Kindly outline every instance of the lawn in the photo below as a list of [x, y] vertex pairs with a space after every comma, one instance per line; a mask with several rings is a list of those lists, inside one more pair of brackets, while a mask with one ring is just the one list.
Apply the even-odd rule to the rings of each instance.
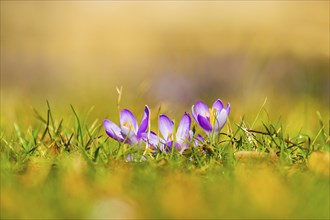
[[[1, 132], [1, 217], [5, 219], [30, 218], [52, 219], [57, 218], [119, 219], [136, 218], [142, 219], [151, 218], [155, 219], [163, 218], [196, 219], [214, 218], [218, 219], [269, 218], [329, 219], [329, 137], [325, 123], [319, 114], [319, 125], [311, 136], [302, 132], [289, 136], [284, 125], [279, 121], [274, 122], [268, 121], [263, 112], [264, 106], [260, 106], [260, 110], [252, 120], [233, 121], [230, 117], [222, 130], [215, 134], [213, 139], [206, 135], [196, 122], [192, 123], [192, 128], [204, 136], [204, 142], [199, 142], [197, 146], [192, 143], [181, 153], [174, 148], [167, 152], [121, 143], [107, 136], [101, 118], [93, 118], [90, 111], [84, 115], [77, 109], [70, 105], [71, 114], [55, 117], [56, 113], [48, 101], [45, 113], [35, 109], [28, 111], [22, 118], [34, 116], [31, 124], [27, 127], [23, 124], [14, 124], [11, 133]], [[134, 160], [127, 161], [127, 155], [136, 155]], [[116, 120], [116, 114], [108, 118]], [[157, 124], [157, 120], [153, 119], [151, 124]]]

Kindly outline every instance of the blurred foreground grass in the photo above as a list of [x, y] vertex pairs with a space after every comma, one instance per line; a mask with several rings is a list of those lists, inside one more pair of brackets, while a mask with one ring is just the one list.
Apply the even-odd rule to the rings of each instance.
[[169, 164], [160, 164], [153, 162], [131, 164], [121, 161], [113, 161], [106, 166], [96, 165], [88, 165], [81, 155], [73, 154], [64, 154], [52, 160], [43, 158], [30, 158], [26, 168], [17, 173], [1, 170], [1, 218], [41, 218], [45, 219], [54, 218], [122, 219], [133, 218], [196, 218], [200, 219], [209, 218], [225, 219], [232, 218], [268, 218], [329, 219], [329, 176], [315, 173], [304, 166], [286, 168], [279, 164], [268, 165], [263, 162], [253, 162], [249, 165], [239, 164], [233, 167], [224, 167], [213, 163], [199, 169], [189, 163], [180, 161], [169, 161]]

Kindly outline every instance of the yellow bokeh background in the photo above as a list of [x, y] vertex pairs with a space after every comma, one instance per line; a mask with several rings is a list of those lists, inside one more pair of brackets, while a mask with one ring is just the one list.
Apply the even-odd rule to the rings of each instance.
[[144, 109], [142, 104], [147, 104], [156, 109], [161, 105], [164, 111], [178, 117], [196, 101], [202, 100], [211, 105], [216, 98], [221, 98], [225, 103], [230, 102], [233, 107], [232, 115], [236, 122], [243, 115], [254, 118], [267, 96], [268, 100], [266, 107], [273, 118], [291, 118], [288, 124], [299, 122], [299, 129], [312, 123], [317, 124], [315, 112], [320, 111], [325, 118], [328, 114], [329, 95], [329, 1], [323, 1], [161, 1], [1, 1], [1, 95], [4, 118], [10, 118], [10, 122], [14, 121], [13, 110], [19, 111], [23, 106], [45, 107], [45, 100], [49, 100], [57, 109], [68, 108], [69, 103], [75, 106], [94, 106], [99, 117], [103, 117], [114, 113], [117, 98], [116, 87], [123, 86], [122, 107]]

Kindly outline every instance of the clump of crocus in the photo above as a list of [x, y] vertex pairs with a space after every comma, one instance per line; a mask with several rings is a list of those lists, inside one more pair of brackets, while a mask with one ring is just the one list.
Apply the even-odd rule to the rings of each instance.
[[135, 117], [131, 111], [127, 109], [123, 109], [120, 113], [120, 127], [111, 121], [107, 119], [104, 120], [104, 126], [107, 134], [112, 138], [121, 142], [124, 142], [130, 145], [136, 145], [140, 143], [145, 140], [148, 136], [147, 132], [149, 123], [149, 117], [150, 113], [149, 108], [148, 106], [145, 106], [145, 108], [143, 116], [139, 127], [138, 123]]
[[168, 152], [173, 147], [179, 151], [181, 153], [189, 146], [191, 119], [189, 115], [185, 113], [182, 118], [177, 128], [176, 132], [175, 133], [174, 123], [170, 118], [163, 114], [159, 116], [159, 129], [163, 139], [161, 139], [162, 145], [160, 146], [160, 150], [163, 151]]
[[[120, 127], [111, 121], [107, 119], [104, 120], [104, 125], [107, 135], [118, 141], [134, 146], [141, 146], [142, 141], [146, 143], [146, 147], [154, 151], [159, 150], [164, 152], [168, 152], [173, 149], [177, 150], [181, 153], [191, 145], [195, 147], [200, 146], [206, 141], [200, 134], [196, 134], [190, 129], [191, 125], [191, 118], [186, 112], [182, 117], [177, 129], [175, 129], [174, 123], [170, 118], [163, 114], [159, 116], [158, 126], [162, 137], [157, 136], [156, 133], [149, 130], [150, 118], [150, 111], [147, 105], [145, 108], [144, 113], [140, 125], [138, 123], [135, 117], [131, 111], [127, 109], [123, 109], [120, 113]], [[210, 136], [214, 138], [213, 134], [220, 131], [226, 123], [230, 110], [230, 103], [224, 108], [222, 101], [218, 98], [210, 109], [202, 102], [198, 102], [192, 106], [192, 116], [199, 126]], [[128, 155], [128, 160], [132, 160], [132, 155]], [[142, 160], [146, 158], [143, 155]]]
[[208, 106], [202, 102], [198, 102], [194, 105], [192, 107], [192, 115], [194, 119], [201, 128], [209, 135], [213, 132], [217, 132], [221, 130], [225, 124], [227, 120], [228, 116], [230, 112], [230, 104], [228, 103], [225, 109], [222, 101], [219, 99], [214, 102], [212, 108], [208, 108]]

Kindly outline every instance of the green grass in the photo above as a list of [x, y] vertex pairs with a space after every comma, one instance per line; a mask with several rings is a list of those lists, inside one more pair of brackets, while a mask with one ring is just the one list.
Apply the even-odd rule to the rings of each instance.
[[[230, 120], [220, 134], [217, 134], [213, 141], [208, 140], [198, 148], [190, 147], [181, 155], [174, 151], [167, 154], [141, 150], [115, 141], [106, 136], [101, 119], [92, 119], [89, 115], [92, 109], [83, 115], [71, 105], [72, 114], [55, 119], [53, 110], [47, 101], [47, 110], [45, 114], [35, 110], [35, 121], [25, 129], [19, 124], [15, 124], [12, 132], [2, 129], [1, 134], [1, 218], [40, 218], [44, 219], [63, 218], [115, 218], [119, 219], [136, 218], [160, 218], [199, 219], [212, 218], [221, 219], [264, 218], [281, 219], [285, 218], [312, 219], [329, 219], [329, 135], [321, 115], [318, 112], [319, 128], [315, 128], [315, 134], [311, 136], [300, 132], [290, 136], [281, 120], [274, 122], [264, 119], [260, 111], [250, 125], [244, 118], [236, 122]], [[125, 158], [129, 155], [144, 155], [148, 161], [125, 162]], [[197, 131], [203, 132], [196, 127]]]

